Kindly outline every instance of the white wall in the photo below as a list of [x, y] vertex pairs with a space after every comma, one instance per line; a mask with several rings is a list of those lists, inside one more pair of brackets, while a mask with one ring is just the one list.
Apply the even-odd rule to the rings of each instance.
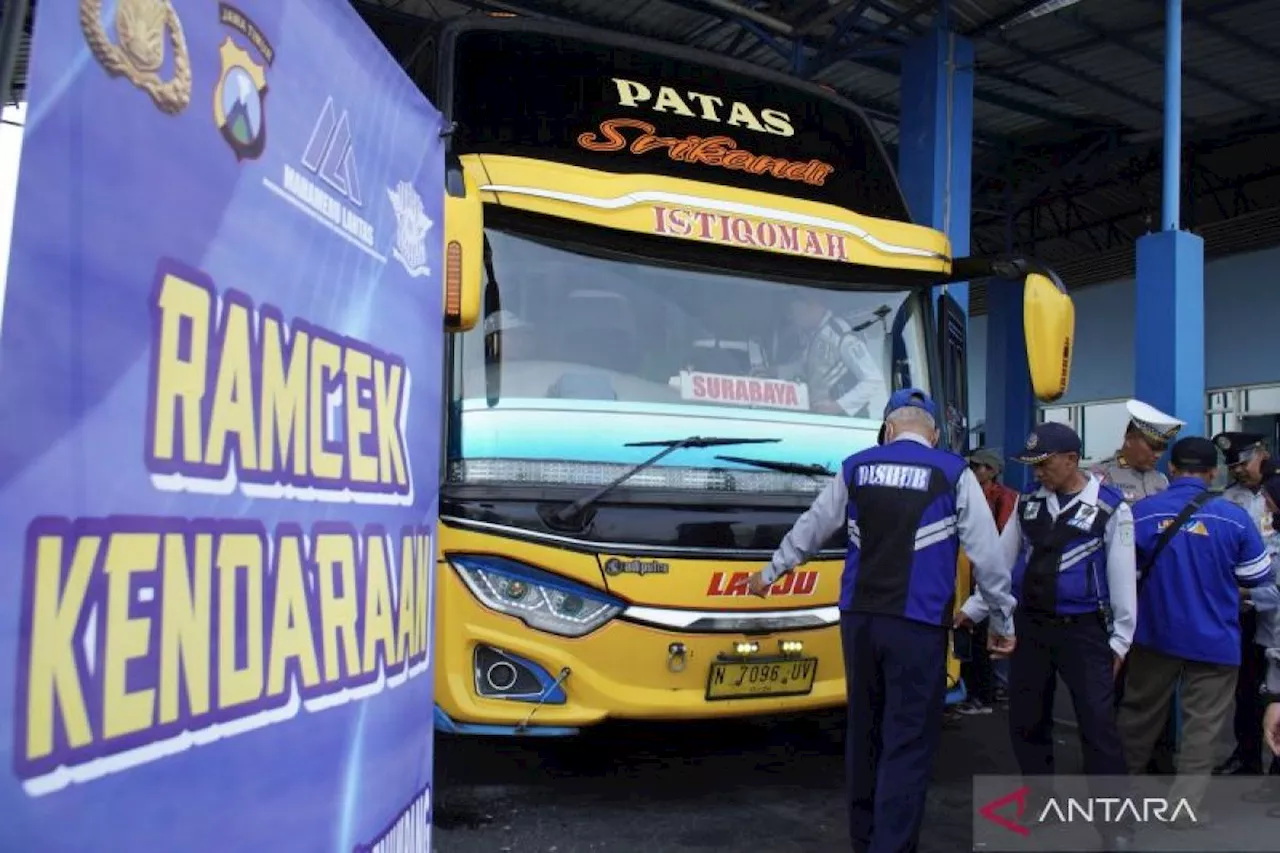
[[0, 319], [2, 319], [8, 268], [9, 252], [17, 187], [22, 136], [23, 131], [21, 125], [25, 122], [26, 104], [3, 109], [3, 120], [14, 124], [0, 123]]

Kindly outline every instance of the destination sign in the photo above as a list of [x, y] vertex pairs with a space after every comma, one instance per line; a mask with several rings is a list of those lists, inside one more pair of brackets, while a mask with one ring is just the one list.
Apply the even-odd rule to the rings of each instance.
[[462, 26], [447, 47], [451, 118], [458, 123], [452, 140], [455, 153], [501, 154], [536, 158], [615, 173], [656, 175], [701, 181], [826, 203], [880, 218], [909, 221], [905, 204], [884, 151], [865, 117], [820, 91], [764, 73], [754, 74], [713, 55], [696, 55], [618, 36], [547, 24], [503, 21]]

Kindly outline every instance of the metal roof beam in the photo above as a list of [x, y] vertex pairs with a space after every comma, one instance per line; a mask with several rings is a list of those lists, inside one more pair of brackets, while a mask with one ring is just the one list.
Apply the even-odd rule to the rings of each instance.
[[[1114, 227], [1127, 220], [1146, 216], [1150, 220], [1149, 225], [1157, 221], [1159, 217], [1159, 200], [1146, 201], [1142, 206], [1128, 209], [1122, 212], [1070, 227], [1057, 232], [1040, 232], [1029, 235], [1034, 242], [1052, 239], [1067, 239], [1072, 235], [1103, 227]], [[1280, 166], [1259, 173], [1223, 182], [1217, 189], [1218, 191], [1243, 189], [1251, 184], [1280, 177]]]
[[[856, 18], [861, 16], [861, 10], [866, 6], [866, 0], [842, 0], [838, 2], [829, 4], [824, 0], [801, 9], [792, 19], [796, 22], [796, 32], [801, 35], [814, 35], [823, 25], [838, 18], [847, 19], [851, 17]], [[809, 18], [815, 7], [826, 6], [827, 8]]]
[[[766, 34], [767, 29], [794, 42], [798, 40], [805, 49], [821, 50], [824, 45], [812, 43], [791, 25], [738, 5], [730, 0], [664, 0], [678, 7], [720, 17], [725, 20], [735, 20], [771, 46], [789, 63], [795, 64], [795, 50], [782, 50], [776, 38]], [[1075, 116], [1006, 96], [983, 91], [975, 88], [975, 99], [1012, 112], [1074, 130], [1108, 127], [1091, 118]], [[848, 18], [860, 34], [879, 36], [891, 43], [901, 45], [920, 31], [913, 26], [905, 36], [886, 28], [882, 31], [874, 21], [858, 28], [860, 15]], [[860, 51], [836, 59], [895, 75], [901, 71]], [[988, 76], [1014, 86], [1046, 91], [1020, 78], [996, 72], [987, 72]], [[875, 0], [863, 0], [872, 8], [892, 18], [900, 11]], [[750, 14], [735, 14], [734, 8]], [[990, 136], [985, 142], [994, 141]], [[1054, 98], [1056, 93], [1048, 92]]]
[[1018, 187], [1009, 200], [1010, 208], [1015, 211], [1023, 204], [1034, 199], [1058, 182], [1059, 176], [1081, 166], [1089, 161], [1091, 157], [1104, 147], [1114, 147], [1115, 137], [1110, 134], [1100, 134], [1098, 138], [1089, 143], [1065, 164], [1056, 169], [1038, 176], [1030, 188]]
[[[1095, 38], [1111, 43], [1150, 62], [1158, 68], [1164, 68], [1165, 60], [1162, 54], [1133, 42], [1131, 38], [1121, 33], [1112, 33], [1088, 20], [1076, 10], [1064, 10], [1058, 13], [1058, 18], [1090, 34]], [[1250, 96], [1235, 91], [1228, 85], [1184, 64], [1182, 74], [1185, 78], [1194, 80], [1228, 98], [1262, 111], [1270, 110], [1271, 105]]]
[[[998, 67], [980, 67], [975, 64], [975, 70], [981, 70], [983, 76], [1023, 90], [1033, 91], [1051, 98], [1061, 98], [1058, 93], [1049, 88], [1028, 80], [1024, 76], [1011, 74]], [[885, 39], [903, 44], [910, 39], [923, 34], [923, 30], [911, 24], [903, 34], [892, 33]], [[1087, 129], [1095, 129], [1106, 125], [1093, 118], [1070, 116], [1071, 123], [1064, 126], [1080, 129], [1081, 125], [1085, 125]], [[898, 11], [879, 0], [868, 0], [872, 9], [888, 16], [895, 16]], [[1062, 124], [1062, 122], [1045, 118], [1041, 115], [1033, 116], [1053, 124]], [[967, 34], [959, 33], [965, 37], [974, 38]], [[1049, 108], [1039, 107], [1043, 111]]]
[[[788, 62], [794, 61], [794, 45], [799, 43], [804, 50], [818, 51], [819, 47], [803, 37], [794, 35], [790, 36], [791, 46], [786, 46], [753, 17], [736, 19], [730, 12], [710, 11], [702, 6], [703, 0], [664, 0], [670, 4], [686, 9], [715, 15], [734, 22], [750, 32]], [[1033, 105], [1005, 96], [987, 92], [976, 91], [974, 97], [989, 104], [1044, 121], [1075, 129], [1094, 126], [1090, 121]], [[900, 69], [879, 58], [861, 55], [854, 59], [846, 59], [851, 63], [896, 76], [900, 75]], [[975, 133], [975, 138], [989, 144], [1004, 142], [1003, 137]], [[850, 99], [858, 102], [860, 98], [854, 97]]]
[[[841, 60], [837, 53], [848, 34], [862, 17], [870, 0], [857, 0], [837, 23], [832, 33], [824, 42], [819, 49], [814, 65], [817, 69], [811, 76], [817, 76], [824, 73]], [[851, 54], [859, 42], [859, 37], [846, 47], [843, 55]]]
[[[1096, 44], [1096, 38], [1090, 37], [1041, 52], [1037, 56], [1053, 59], [1057, 59], [1091, 47]], [[1162, 30], [1164, 25], [1164, 17], [1161, 13], [1156, 19], [1149, 23], [1121, 30], [1112, 31], [1113, 35], [1132, 37]], [[1205, 15], [1236, 8], [1254, 2], [1269, 2], [1269, 0], [1218, 0], [1199, 10], [1198, 14]], [[1032, 57], [1007, 66], [1005, 70], [1015, 70], [1034, 66], [1038, 60]], [[1165, 0], [1147, 0], [1160, 7], [1163, 12]], [[1185, 9], [1184, 5], [1184, 13], [1189, 19], [1193, 14]]]
[[994, 18], [989, 21], [974, 28], [964, 34], [974, 39], [982, 39], [1001, 30], [1018, 18], [1044, 4], [1044, 0], [1026, 0], [1022, 4], [1009, 11]]
[[[986, 41], [1002, 48], [1018, 54], [1029, 61], [1043, 65], [1067, 76], [1077, 78], [1097, 90], [1106, 92], [1114, 96], [1146, 109], [1163, 118], [1164, 111], [1162, 105], [1131, 92], [1104, 79], [1075, 67], [1066, 65], [1043, 55], [1038, 55], [1005, 37], [997, 33], [983, 37]], [[1193, 126], [1197, 126], [1196, 121], [1187, 121]]]
[[[1272, 48], [1244, 33], [1239, 32], [1225, 25], [1211, 19], [1211, 15], [1225, 10], [1238, 8], [1250, 4], [1249, 0], [1233, 2], [1221, 2], [1202, 8], [1183, 7], [1183, 14], [1186, 19], [1224, 39], [1275, 64], [1280, 64], [1280, 59]], [[1148, 0], [1153, 4], [1163, 7], [1165, 0]]]
[[[1158, 154], [1162, 141], [1158, 138], [1142, 142], [1128, 143], [1103, 150], [1094, 148], [1092, 157], [1076, 160], [1062, 167], [1044, 173], [1035, 183], [1037, 197], [1053, 184], [1070, 185], [1069, 194], [1078, 194], [1107, 185], [1114, 181], [1101, 179], [1114, 177], [1113, 172], [1120, 164]], [[1207, 152], [1227, 147], [1237, 142], [1271, 133], [1280, 133], [1280, 111], [1274, 111], [1268, 115], [1246, 122], [1205, 128], [1184, 138], [1184, 150], [1193, 148], [1200, 152]], [[1033, 202], [1044, 199], [1027, 198], [1027, 192], [1018, 192], [1014, 202], [1019, 205], [1014, 211], [1019, 213], [1034, 206]], [[1050, 198], [1060, 198], [1059, 192]]]

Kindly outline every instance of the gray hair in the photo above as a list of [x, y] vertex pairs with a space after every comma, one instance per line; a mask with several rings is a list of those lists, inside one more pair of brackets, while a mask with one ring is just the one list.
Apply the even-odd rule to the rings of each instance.
[[920, 407], [909, 405], [897, 409], [889, 414], [886, 418], [886, 423], [892, 424], [900, 431], [905, 431], [915, 433], [927, 437], [927, 433], [936, 429], [936, 424], [932, 415]]

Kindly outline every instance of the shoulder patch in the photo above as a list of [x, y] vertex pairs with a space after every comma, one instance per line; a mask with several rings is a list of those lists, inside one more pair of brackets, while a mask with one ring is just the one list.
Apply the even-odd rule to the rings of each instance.
[[1099, 492], [1099, 503], [1105, 504], [1109, 511], [1114, 511], [1118, 504], [1125, 502], [1127, 496], [1124, 491], [1107, 482], [1100, 483]]
[[1132, 521], [1121, 521], [1118, 525], [1117, 535], [1119, 543], [1125, 547], [1132, 547], [1134, 544], [1134, 533]]

